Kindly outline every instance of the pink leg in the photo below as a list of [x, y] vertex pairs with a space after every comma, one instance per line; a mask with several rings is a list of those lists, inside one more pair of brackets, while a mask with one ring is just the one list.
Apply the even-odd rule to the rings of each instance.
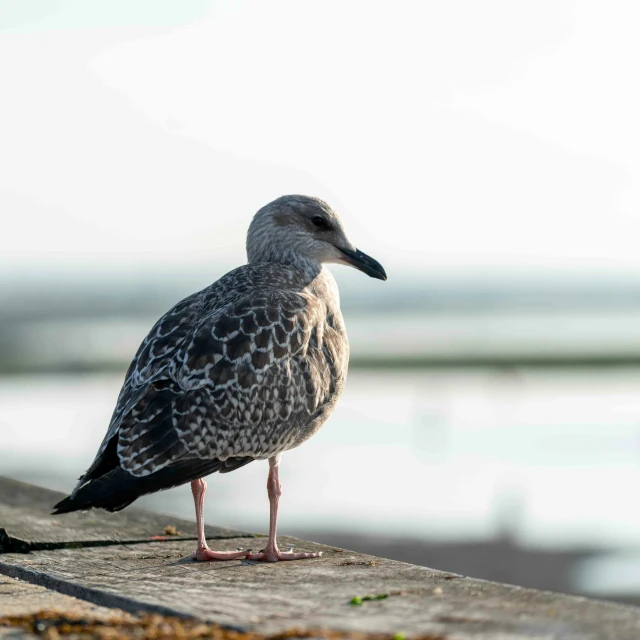
[[203, 512], [204, 506], [204, 498], [207, 485], [202, 478], [191, 483], [191, 487], [195, 504], [197, 526], [198, 544], [195, 556], [197, 561], [220, 560], [227, 560], [239, 558], [243, 558], [247, 555], [247, 551], [231, 552], [213, 552], [208, 548], [205, 537]]
[[260, 553], [254, 554], [247, 554], [246, 558], [250, 560], [259, 560], [273, 562], [283, 560], [292, 560], [314, 558], [320, 557], [323, 552], [315, 553], [303, 553], [281, 552], [278, 548], [276, 541], [276, 537], [278, 505], [281, 494], [281, 485], [279, 479], [278, 464], [279, 466], [279, 455], [269, 459], [270, 468], [268, 478], [267, 487], [270, 504], [270, 519], [269, 536], [267, 546]]

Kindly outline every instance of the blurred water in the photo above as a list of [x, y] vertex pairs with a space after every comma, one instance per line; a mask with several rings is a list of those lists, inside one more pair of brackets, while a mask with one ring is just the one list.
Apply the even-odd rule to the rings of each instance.
[[[302, 447], [283, 455], [281, 528], [313, 530], [333, 529], [446, 540], [492, 539], [506, 530], [522, 543], [551, 546], [631, 544], [640, 537], [640, 512], [635, 507], [640, 474], [640, 369], [551, 371], [513, 370], [498, 371], [464, 370], [420, 372], [353, 371], [339, 407], [320, 433]], [[104, 433], [121, 383], [121, 375], [7, 377], [0, 379], [0, 473], [66, 491], [90, 463]], [[208, 522], [259, 530], [267, 527], [266, 462], [257, 462], [233, 473], [211, 477], [206, 512]], [[192, 517], [190, 489], [182, 487], [138, 501], [169, 513]]]

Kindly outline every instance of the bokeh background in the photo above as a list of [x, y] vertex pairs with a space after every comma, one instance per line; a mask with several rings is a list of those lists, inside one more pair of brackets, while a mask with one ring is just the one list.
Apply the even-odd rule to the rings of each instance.
[[[638, 4], [633, 2], [469, 0], [429, 2], [130, 0], [3, 0], [0, 11], [0, 473], [66, 491], [89, 464], [105, 431], [127, 364], [152, 322], [178, 300], [244, 261], [244, 234], [254, 210], [285, 192], [322, 196], [341, 212], [355, 244], [381, 261], [390, 276], [385, 284], [336, 266], [353, 351], [350, 377], [343, 399], [329, 422], [313, 440], [283, 457], [281, 531], [478, 577], [640, 603], [640, 156]], [[205, 514], [208, 522], [261, 531], [267, 529], [266, 463], [257, 463], [210, 481]], [[188, 486], [139, 500], [140, 505], [191, 518], [193, 506]]]

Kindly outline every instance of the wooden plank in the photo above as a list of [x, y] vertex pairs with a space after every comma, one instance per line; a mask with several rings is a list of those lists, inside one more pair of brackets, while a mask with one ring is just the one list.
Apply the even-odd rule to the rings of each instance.
[[[262, 635], [251, 633], [243, 634], [234, 629], [183, 617], [165, 617], [156, 613], [133, 615], [120, 610], [101, 607], [39, 586], [0, 575], [0, 640], [32, 640], [39, 637], [52, 638], [68, 637], [79, 638], [181, 638], [185, 639], [208, 638], [219, 640], [269, 640]], [[320, 631], [317, 636], [318, 640], [389, 640], [388, 635], [341, 634], [337, 637]], [[298, 637], [287, 635], [290, 640], [304, 640]], [[444, 640], [430, 636], [427, 640]]]
[[0, 575], [0, 636], [1, 640], [33, 638], [39, 637], [24, 628], [39, 624], [37, 619], [44, 612], [60, 611], [65, 616], [75, 616], [90, 619], [94, 621], [110, 621], [116, 617], [121, 620], [134, 620], [133, 616], [122, 611], [95, 605], [45, 588], [41, 586]]
[[[52, 491], [0, 476], [0, 553], [14, 552], [25, 553], [30, 551], [78, 546], [101, 546], [113, 544], [145, 542], [154, 537], [160, 536], [175, 540], [195, 540], [195, 522], [171, 516], [167, 516], [132, 507], [118, 513], [113, 514], [98, 510], [54, 516], [50, 514], [53, 505], [65, 496], [61, 493]], [[254, 535], [221, 527], [206, 525], [206, 537], [223, 539], [240, 535], [247, 536]], [[173, 536], [167, 535], [166, 526], [171, 527], [181, 535]]]
[[[34, 582], [103, 606], [117, 606], [129, 611], [146, 610], [193, 617], [268, 634], [296, 628], [305, 631], [321, 628], [389, 633], [425, 634], [462, 640], [537, 640], [546, 639], [583, 640], [637, 640], [640, 636], [640, 609], [588, 599], [497, 584], [283, 537], [280, 546], [295, 542], [296, 550], [323, 550], [321, 559], [270, 564], [244, 561], [197, 563], [191, 560], [192, 544], [188, 542], [150, 543], [131, 547], [87, 548], [0, 555], [0, 572]], [[256, 540], [238, 538], [216, 541], [216, 549], [255, 546]], [[356, 606], [349, 604], [353, 596], [386, 595], [384, 599], [363, 602]]]
[[12, 616], [27, 616], [36, 614], [45, 610], [62, 610], [71, 615], [82, 615], [94, 619], [110, 619], [117, 614], [132, 620], [131, 615], [121, 611], [99, 606], [85, 601], [50, 590], [42, 586], [0, 575], [0, 618]]
[[53, 591], [41, 586], [0, 575], [0, 640], [31, 640], [39, 637], [56, 638], [69, 636], [87, 638], [118, 638], [169, 637], [198, 638], [204, 636], [203, 631], [218, 639], [244, 640], [231, 634], [225, 635], [219, 627], [210, 627], [204, 630], [202, 623], [175, 618], [171, 619], [157, 615], [137, 616], [115, 609], [98, 606], [82, 600]]

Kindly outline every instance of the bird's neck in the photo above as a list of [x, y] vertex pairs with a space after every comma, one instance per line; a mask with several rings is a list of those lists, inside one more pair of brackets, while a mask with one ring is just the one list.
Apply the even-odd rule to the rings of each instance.
[[258, 259], [249, 260], [249, 264], [264, 262], [269, 263], [282, 264], [291, 267], [302, 274], [307, 282], [310, 283], [323, 273], [323, 266], [318, 260], [290, 251], [286, 251], [271, 252], [267, 250], [260, 255]]
[[320, 272], [309, 285], [309, 287], [317, 297], [321, 298], [328, 306], [334, 314], [339, 313], [340, 305], [340, 300], [338, 286], [333, 274], [326, 268], [322, 268]]
[[318, 260], [296, 253], [288, 251], [280, 251], [271, 253], [267, 250], [259, 256], [252, 255], [249, 264], [258, 264], [263, 263], [284, 265], [293, 269], [301, 275], [301, 288], [310, 290], [313, 294], [323, 299], [335, 311], [339, 311], [340, 304], [338, 287], [334, 277]]

